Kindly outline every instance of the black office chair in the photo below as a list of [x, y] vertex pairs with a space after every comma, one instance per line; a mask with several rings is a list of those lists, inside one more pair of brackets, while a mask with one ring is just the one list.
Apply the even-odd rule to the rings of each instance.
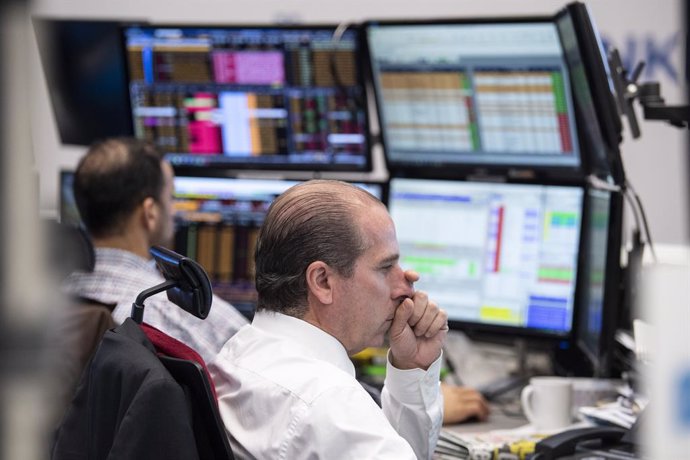
[[[193, 401], [192, 411], [194, 432], [198, 450], [202, 459], [234, 458], [223, 427], [223, 423], [218, 410], [215, 389], [202, 358], [193, 350], [180, 342], [153, 328], [144, 324], [143, 330], [156, 348], [160, 360], [178, 383], [183, 386]], [[141, 293], [133, 304], [131, 316], [135, 322], [142, 323], [145, 299], [163, 290], [167, 292], [168, 299], [196, 317], [205, 319], [210, 311], [212, 300], [212, 291], [209, 278], [203, 267], [194, 261], [162, 247], [153, 247], [150, 251], [166, 281]]]
[[[52, 371], [57, 381], [54, 390], [56, 423], [71, 401], [83, 371], [95, 352], [105, 332], [117, 325], [111, 315], [116, 304], [106, 304], [94, 299], [73, 296], [65, 299], [65, 305], [47, 339], [49, 348], [60, 354], [61, 359], [53, 363]], [[42, 220], [45, 245], [45, 263], [57, 283], [61, 283], [64, 279], [75, 271], [88, 272], [93, 270], [95, 263], [95, 252], [88, 234], [82, 227], [60, 223], [53, 220]]]
[[60, 280], [75, 271], [92, 271], [95, 263], [95, 254], [93, 246], [87, 233], [82, 227], [58, 222], [54, 220], [44, 219], [41, 224], [46, 244], [46, 263], [56, 277]]
[[106, 333], [90, 365], [85, 372], [75, 397], [58, 431], [52, 454], [53, 459], [91, 458], [204, 459], [234, 459], [219, 413], [214, 388], [201, 358], [192, 349], [152, 327], [142, 323], [146, 298], [159, 292], [167, 291], [169, 299], [195, 316], [204, 319], [210, 310], [212, 296], [208, 276], [199, 264], [164, 248], [155, 247], [150, 250], [166, 281], [142, 292], [133, 304], [131, 317], [120, 326]]

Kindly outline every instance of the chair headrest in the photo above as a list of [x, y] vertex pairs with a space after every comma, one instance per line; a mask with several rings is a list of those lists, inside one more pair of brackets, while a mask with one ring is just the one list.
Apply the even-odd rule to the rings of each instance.
[[82, 227], [61, 223], [51, 220], [44, 220], [43, 225], [46, 236], [46, 262], [58, 278], [62, 279], [75, 271], [92, 271], [95, 264], [95, 254], [90, 238]]
[[193, 260], [160, 246], [154, 246], [149, 250], [165, 280], [176, 281], [176, 286], [167, 290], [167, 296], [170, 301], [176, 304], [191, 314], [201, 319], [205, 319], [210, 311], [212, 300], [212, 291], [209, 278], [203, 267]]

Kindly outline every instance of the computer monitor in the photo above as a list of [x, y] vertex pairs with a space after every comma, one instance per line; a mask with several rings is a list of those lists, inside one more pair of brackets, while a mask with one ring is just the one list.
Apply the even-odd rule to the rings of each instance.
[[589, 172], [601, 177], [610, 176], [616, 184], [625, 184], [625, 175], [619, 147], [622, 137], [622, 126], [607, 58], [595, 24], [586, 5], [578, 1], [569, 4], [556, 14], [555, 22], [562, 41], [570, 73], [575, 101], [578, 112], [578, 124], [581, 130], [582, 148], [591, 159]]
[[389, 210], [396, 225], [402, 264], [419, 272], [422, 277], [415, 287], [428, 292], [447, 312], [450, 326], [468, 332], [506, 338], [523, 337], [548, 342], [570, 338], [574, 322], [583, 202], [583, 188], [572, 186], [470, 182], [422, 179], [392, 178], [389, 187]]
[[124, 53], [121, 46], [120, 29], [122, 23], [115, 21], [89, 20], [69, 20], [53, 18], [35, 17], [33, 23], [45, 77], [59, 135], [63, 144], [88, 145], [99, 139], [115, 136], [129, 136], [133, 134], [131, 115], [129, 107]]
[[413, 170], [417, 176], [431, 169], [436, 176], [443, 174], [457, 178], [459, 173], [518, 171], [521, 177], [578, 176], [582, 160], [576, 129], [569, 71], [557, 29], [551, 18], [498, 19], [470, 20], [387, 22], [367, 22], [364, 28], [385, 153], [389, 168], [396, 176], [400, 170]]
[[136, 136], [154, 141], [177, 170], [197, 175], [219, 173], [227, 169], [253, 169], [343, 171], [371, 171], [371, 158], [368, 135], [369, 129], [360, 59], [360, 43], [357, 29], [348, 29], [334, 40], [335, 26], [274, 26], [180, 27], [158, 26], [128, 27], [124, 29], [132, 113]]
[[586, 211], [583, 220], [583, 251], [585, 255], [581, 260], [581, 283], [575, 340], [575, 345], [584, 355], [588, 368], [584, 373], [598, 377], [610, 377], [613, 369], [613, 348], [619, 310], [621, 273], [620, 255], [621, 245], [622, 198], [619, 193], [589, 188], [586, 195]]
[[[254, 251], [259, 229], [273, 200], [279, 195], [300, 181], [277, 179], [254, 179], [199, 177], [175, 177], [175, 209], [176, 223], [175, 250], [199, 262], [209, 274], [215, 294], [227, 300], [249, 317], [253, 312], [257, 297], [254, 282]], [[375, 196], [385, 202], [385, 185], [376, 183], [355, 183]]]

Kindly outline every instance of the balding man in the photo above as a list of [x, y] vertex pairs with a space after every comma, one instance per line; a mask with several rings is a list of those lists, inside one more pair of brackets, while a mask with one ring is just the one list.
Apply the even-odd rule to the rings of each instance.
[[[282, 459], [343, 458], [411, 459], [431, 458], [442, 422], [442, 399], [439, 388], [442, 347], [447, 333], [447, 314], [423, 292], [413, 289], [418, 274], [401, 269], [395, 227], [384, 205], [375, 197], [352, 185], [336, 181], [310, 181], [291, 188], [274, 201], [260, 231], [255, 255], [258, 305], [254, 320], [226, 343], [210, 368], [218, 394], [221, 414], [234, 450], [239, 457]], [[357, 381], [350, 356], [369, 346], [381, 346], [387, 334], [390, 347], [381, 409]]]

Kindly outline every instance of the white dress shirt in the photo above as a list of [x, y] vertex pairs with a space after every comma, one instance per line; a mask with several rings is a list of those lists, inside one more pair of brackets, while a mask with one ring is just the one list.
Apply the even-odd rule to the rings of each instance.
[[[117, 305], [113, 312], [115, 322], [120, 323], [130, 316], [133, 303], [140, 292], [163, 282], [164, 278], [156, 268], [154, 260], [148, 260], [128, 251], [111, 248], [95, 248], [95, 266], [93, 272], [75, 272], [68, 277], [63, 284], [63, 290], [69, 294]], [[206, 362], [210, 362], [216, 355], [227, 340], [249, 321], [232, 306], [214, 295], [211, 309], [206, 319], [202, 320], [193, 316], [168, 300], [166, 292], [162, 292], [145, 300], [144, 321], [186, 344], [201, 355]]]
[[382, 396], [383, 411], [356, 380], [354, 367], [341, 343], [334, 337], [305, 321], [278, 313], [261, 311], [255, 315], [251, 325], [245, 327], [229, 340], [209, 367], [217, 391], [221, 415], [235, 454], [240, 458], [279, 459], [396, 459], [431, 458], [442, 423], [442, 398], [439, 385], [440, 357], [427, 369], [398, 370], [388, 363], [386, 380]]

